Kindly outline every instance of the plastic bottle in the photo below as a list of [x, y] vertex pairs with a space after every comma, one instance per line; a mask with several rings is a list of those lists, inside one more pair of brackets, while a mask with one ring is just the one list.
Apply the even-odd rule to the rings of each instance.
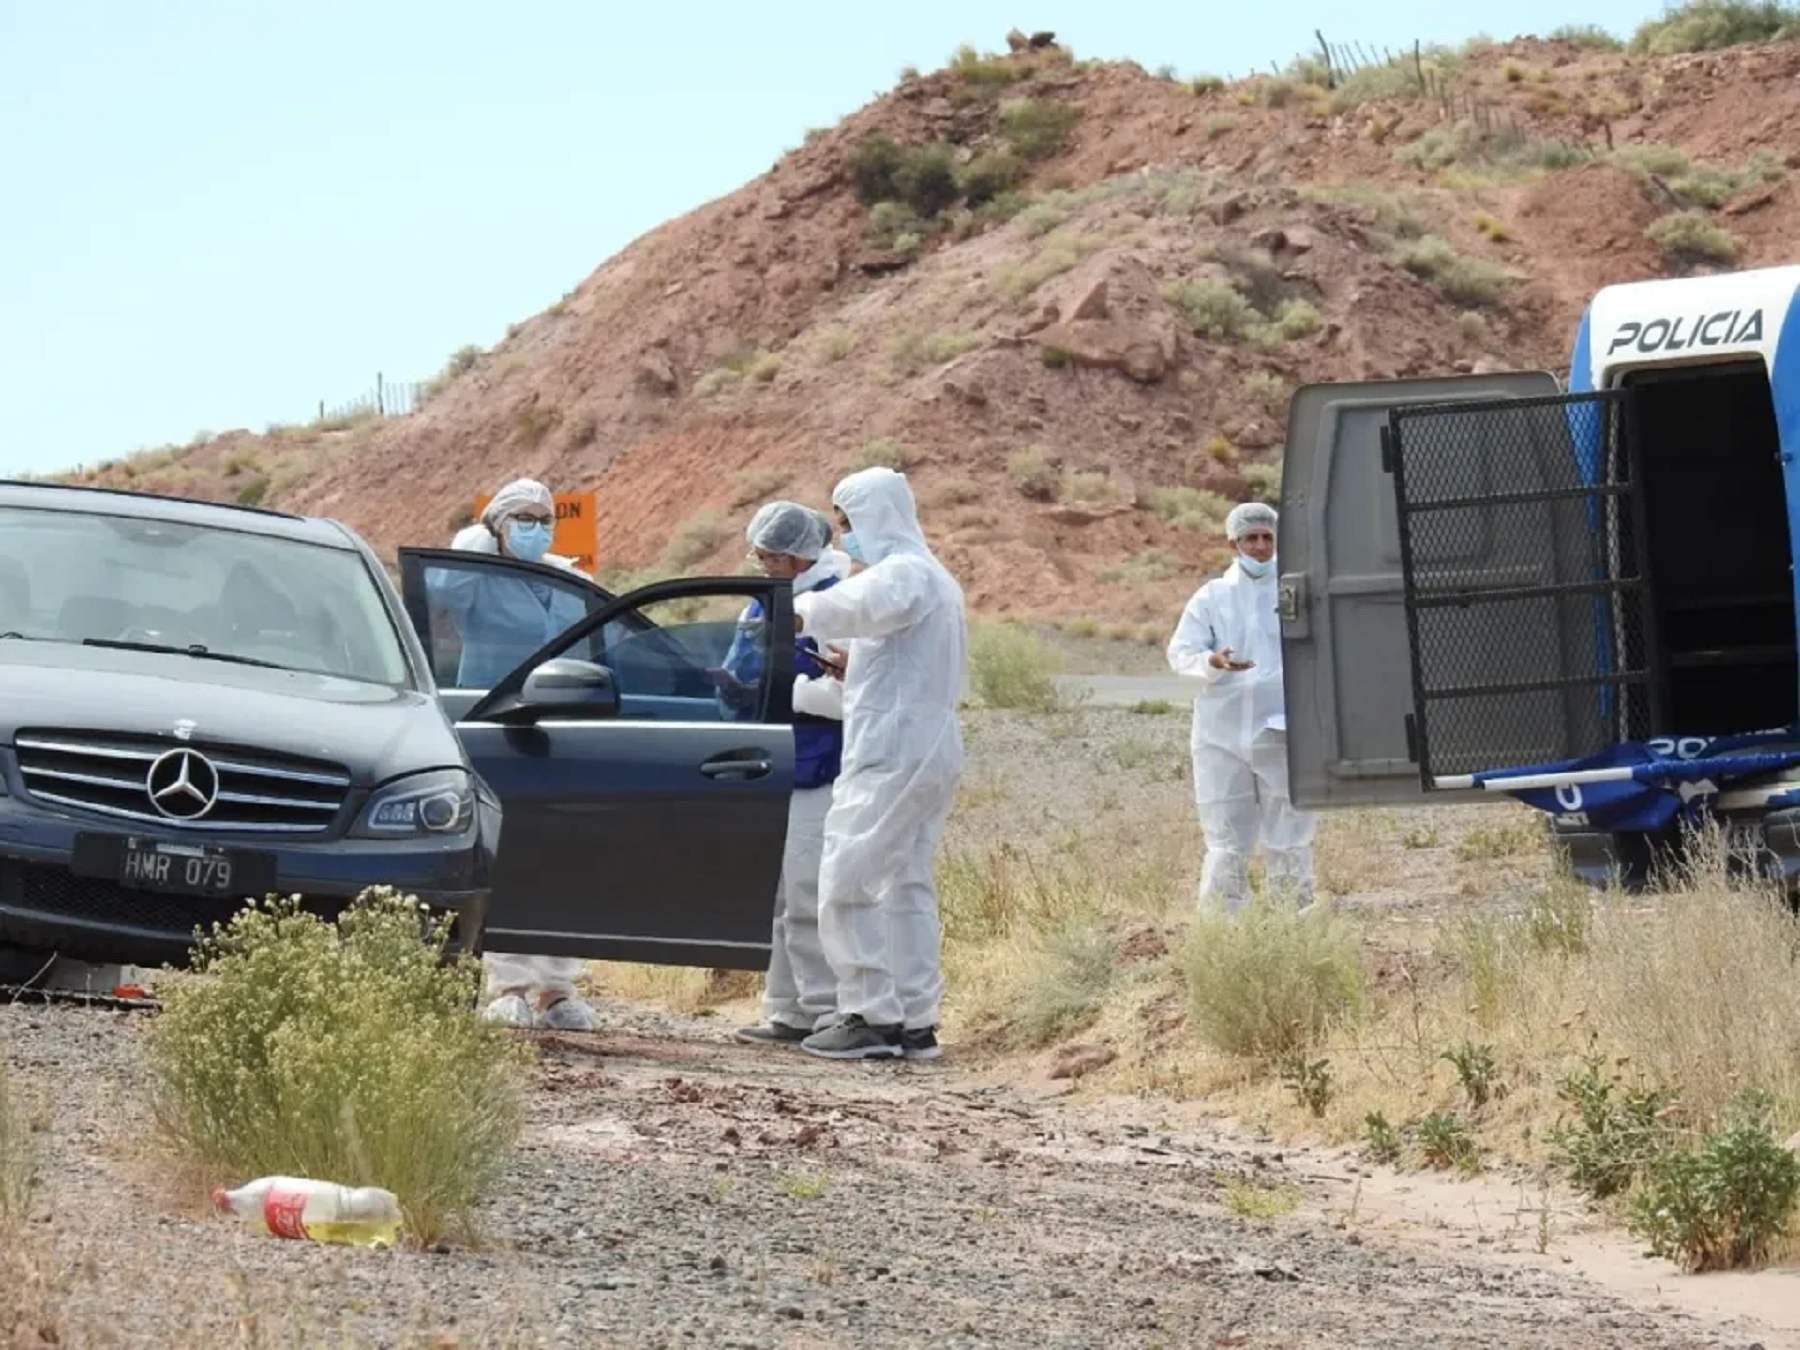
[[396, 1240], [403, 1218], [396, 1195], [377, 1187], [352, 1188], [309, 1179], [277, 1176], [261, 1178], [229, 1191], [222, 1187], [213, 1191], [213, 1205], [221, 1212], [234, 1214], [258, 1231], [279, 1237], [364, 1246], [389, 1246]]

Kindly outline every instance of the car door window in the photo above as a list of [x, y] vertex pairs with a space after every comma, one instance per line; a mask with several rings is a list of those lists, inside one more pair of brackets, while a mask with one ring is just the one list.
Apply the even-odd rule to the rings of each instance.
[[[478, 554], [462, 556], [439, 554], [403, 559], [404, 585], [414, 624], [427, 651], [438, 686], [446, 690], [486, 690], [544, 646], [577, 625], [611, 597], [576, 573]], [[585, 640], [567, 655], [593, 660], [602, 644], [605, 633]]]
[[612, 671], [619, 696], [619, 716], [624, 719], [701, 722], [759, 722], [767, 716], [771, 686], [770, 626], [758, 601], [734, 597], [684, 597], [654, 601], [637, 606], [604, 625], [593, 660]]

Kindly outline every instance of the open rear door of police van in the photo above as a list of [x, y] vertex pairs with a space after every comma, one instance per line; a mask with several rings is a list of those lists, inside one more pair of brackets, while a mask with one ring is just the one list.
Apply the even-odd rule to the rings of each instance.
[[1642, 537], [1622, 395], [1562, 394], [1547, 371], [1304, 386], [1290, 404], [1280, 531], [1280, 594], [1292, 798], [1306, 808], [1462, 799], [1469, 775], [1565, 760], [1650, 734], [1654, 682], [1648, 677]]

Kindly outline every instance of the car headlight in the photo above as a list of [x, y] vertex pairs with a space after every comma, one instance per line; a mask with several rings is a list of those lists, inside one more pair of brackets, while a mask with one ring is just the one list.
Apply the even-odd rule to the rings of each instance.
[[471, 827], [475, 814], [475, 792], [470, 776], [462, 770], [441, 770], [408, 776], [378, 790], [369, 801], [351, 834], [366, 838], [393, 838], [461, 834]]

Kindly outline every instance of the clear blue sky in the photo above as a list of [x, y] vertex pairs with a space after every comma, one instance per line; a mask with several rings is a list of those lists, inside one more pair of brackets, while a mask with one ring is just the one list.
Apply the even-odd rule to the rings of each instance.
[[1340, 3], [1245, 4], [942, 0], [873, 7], [790, 0], [765, 5], [522, 0], [476, 5], [454, 0], [112, 0], [0, 0], [0, 472], [52, 470], [210, 431], [309, 418], [319, 399], [347, 402], [371, 385], [377, 369], [392, 379], [426, 379], [458, 345], [494, 343], [509, 323], [543, 309], [634, 236], [763, 172], [811, 126], [827, 126], [891, 85], [902, 66], [936, 67], [963, 41], [998, 49], [1009, 27], [1051, 28], [1079, 54], [1237, 76], [1312, 45], [1312, 32], [1390, 46], [1547, 30], [1577, 20], [1625, 33], [1660, 6], [1653, 0], [1595, 0], [1580, 13], [1558, 0], [1512, 0], [1464, 21], [1439, 0], [1372, 0], [1351, 20]]

